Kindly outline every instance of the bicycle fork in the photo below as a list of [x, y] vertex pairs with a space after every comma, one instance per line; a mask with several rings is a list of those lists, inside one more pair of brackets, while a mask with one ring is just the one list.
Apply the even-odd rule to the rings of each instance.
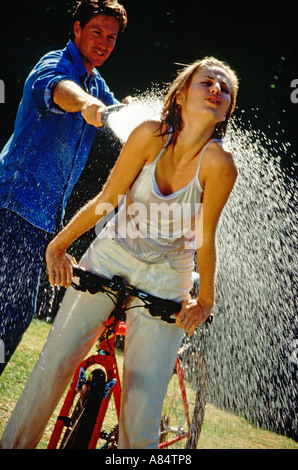
[[119, 423], [120, 411], [121, 388], [118, 370], [113, 354], [105, 354], [104, 349], [98, 352], [100, 353], [89, 357], [79, 365], [75, 373], [71, 384], [58, 417], [48, 445], [48, 449], [56, 449], [58, 445], [64, 427], [70, 425], [69, 413], [74, 402], [75, 396], [86, 381], [86, 377], [85, 373], [90, 366], [95, 365], [101, 365], [104, 369], [107, 375], [106, 385], [104, 390], [104, 394], [102, 402], [91, 439], [89, 445], [90, 449], [95, 448], [97, 442], [99, 438], [102, 425], [110, 399], [113, 393], [117, 416]]

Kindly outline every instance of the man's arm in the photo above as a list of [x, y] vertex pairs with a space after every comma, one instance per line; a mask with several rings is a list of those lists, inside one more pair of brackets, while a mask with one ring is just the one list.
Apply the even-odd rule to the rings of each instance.
[[66, 112], [81, 112], [87, 123], [96, 127], [102, 126], [101, 116], [108, 110], [104, 103], [97, 98], [84, 91], [81, 87], [71, 80], [62, 80], [56, 86], [53, 93], [53, 102]]

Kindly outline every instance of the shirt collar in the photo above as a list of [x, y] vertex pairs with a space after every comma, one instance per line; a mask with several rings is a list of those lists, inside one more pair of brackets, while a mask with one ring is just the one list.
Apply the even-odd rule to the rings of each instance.
[[[72, 40], [69, 40], [67, 47], [73, 60], [73, 63], [77, 71], [79, 76], [82, 77], [87, 78], [88, 76], [88, 72], [82, 60], [79, 50], [75, 44]], [[94, 77], [98, 75], [98, 71], [94, 68], [91, 73], [90, 75]]]

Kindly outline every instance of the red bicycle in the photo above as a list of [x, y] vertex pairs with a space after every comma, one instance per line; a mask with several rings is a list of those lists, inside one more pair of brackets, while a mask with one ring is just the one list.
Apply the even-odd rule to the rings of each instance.
[[[123, 278], [115, 276], [110, 280], [78, 268], [74, 268], [74, 275], [80, 278], [79, 285], [73, 284], [74, 288], [92, 293], [104, 292], [114, 300], [115, 308], [108, 321], [98, 343], [97, 352], [86, 358], [78, 367], [75, 373], [50, 439], [48, 448], [74, 449], [117, 448], [121, 397], [121, 383], [118, 362], [121, 358], [121, 353], [115, 345], [115, 338], [125, 338], [125, 313], [129, 309], [128, 300], [132, 295], [142, 300], [142, 304], [154, 316], [159, 316], [163, 320], [170, 323], [176, 321], [170, 316], [179, 312], [181, 305], [177, 302], [156, 297], [125, 283]], [[160, 439], [159, 448], [166, 448], [170, 447], [192, 449], [196, 448], [201, 430], [204, 415], [206, 395], [206, 369], [203, 357], [191, 346], [185, 345], [180, 348], [164, 402], [160, 427]]]

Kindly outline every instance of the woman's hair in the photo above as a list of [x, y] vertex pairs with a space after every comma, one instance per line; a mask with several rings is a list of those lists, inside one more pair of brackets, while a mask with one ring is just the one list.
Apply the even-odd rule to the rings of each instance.
[[82, 0], [77, 2], [77, 6], [75, 11], [73, 15], [69, 31], [69, 36], [71, 40], [74, 40], [74, 33], [73, 29], [75, 21], [79, 21], [81, 28], [84, 28], [87, 23], [94, 17], [101, 14], [115, 18], [119, 23], [119, 33], [123, 32], [127, 24], [127, 14], [125, 8], [115, 0]]
[[228, 64], [213, 57], [207, 57], [196, 61], [192, 64], [184, 67], [171, 84], [165, 97], [161, 114], [161, 122], [160, 129], [161, 135], [166, 135], [172, 133], [172, 137], [167, 145], [171, 144], [175, 145], [179, 135], [183, 128], [182, 111], [181, 105], [177, 103], [177, 98], [187, 91], [194, 75], [197, 71], [205, 67], [217, 67], [223, 70], [229, 78], [232, 86], [230, 91], [231, 99], [231, 103], [227, 112], [225, 121], [218, 123], [215, 128], [213, 135], [215, 137], [220, 138], [225, 135], [229, 119], [235, 108], [236, 104], [236, 98], [238, 90], [238, 79], [236, 73], [232, 70]]

